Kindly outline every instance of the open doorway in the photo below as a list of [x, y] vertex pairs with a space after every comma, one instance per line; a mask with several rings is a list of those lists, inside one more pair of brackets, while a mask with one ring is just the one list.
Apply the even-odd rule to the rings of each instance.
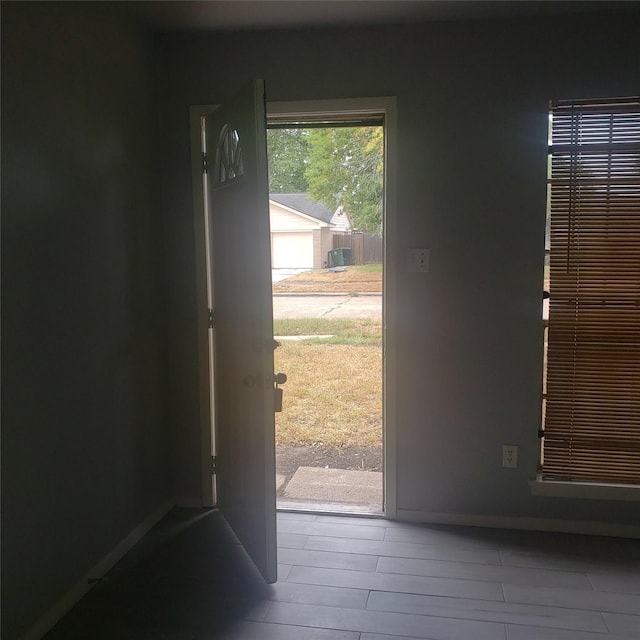
[[284, 388], [283, 411], [276, 414], [276, 476], [278, 509], [385, 515], [388, 511], [388, 463], [386, 412], [385, 304], [386, 163], [388, 156], [385, 110], [318, 110], [318, 104], [298, 103], [294, 112], [285, 113], [292, 105], [268, 108], [268, 145], [270, 172], [270, 208], [273, 285], [274, 335], [279, 345], [275, 353], [275, 370], [286, 372], [288, 380]]
[[[394, 518], [396, 514], [396, 399], [395, 385], [397, 325], [396, 312], [396, 287], [398, 260], [395, 208], [396, 196], [395, 160], [397, 147], [395, 98], [365, 98], [284, 103], [267, 103], [268, 121], [333, 123], [340, 121], [382, 120], [384, 127], [384, 216], [383, 277], [384, 297], [380, 296], [382, 311], [382, 345], [383, 477], [383, 508], [385, 517]], [[196, 285], [198, 309], [199, 395], [200, 401], [202, 498], [197, 503], [206, 506], [218, 506], [217, 479], [222, 470], [217, 464], [216, 444], [218, 440], [218, 429], [214, 419], [217, 393], [215, 388], [211, 363], [212, 336], [215, 324], [209, 289], [209, 276], [205, 222], [207, 214], [205, 203], [208, 159], [204, 135], [206, 117], [218, 109], [218, 105], [202, 105], [191, 107], [194, 226], [196, 245]], [[267, 460], [250, 459], [251, 468], [265, 465], [265, 484], [271, 485], [275, 472], [270, 454]], [[270, 235], [268, 225], [264, 237], [268, 245]], [[285, 385], [284, 404], [286, 409], [288, 399]], [[338, 365], [331, 363], [327, 375]], [[268, 197], [268, 190], [265, 183], [265, 204]], [[265, 130], [265, 169], [266, 173], [266, 134]], [[270, 312], [272, 299], [268, 290]]]

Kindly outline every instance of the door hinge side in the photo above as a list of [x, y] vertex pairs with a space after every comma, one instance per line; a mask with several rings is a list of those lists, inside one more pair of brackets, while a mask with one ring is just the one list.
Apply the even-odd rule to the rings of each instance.
[[210, 473], [211, 475], [215, 475], [217, 470], [216, 457], [217, 456], [211, 456], [210, 461]]
[[203, 174], [207, 174], [208, 172], [208, 155], [205, 151], [202, 154], [202, 170]]
[[208, 309], [208, 327], [210, 328], [214, 328], [215, 322], [214, 310], [212, 309]]

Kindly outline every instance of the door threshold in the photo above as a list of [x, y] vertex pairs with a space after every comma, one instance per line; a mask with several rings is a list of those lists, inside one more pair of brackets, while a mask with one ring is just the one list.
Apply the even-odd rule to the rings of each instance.
[[317, 515], [336, 515], [353, 516], [375, 518], [385, 518], [385, 513], [379, 508], [369, 505], [347, 504], [323, 502], [315, 502], [283, 500], [278, 499], [276, 507], [277, 512], [284, 512], [307, 513]]

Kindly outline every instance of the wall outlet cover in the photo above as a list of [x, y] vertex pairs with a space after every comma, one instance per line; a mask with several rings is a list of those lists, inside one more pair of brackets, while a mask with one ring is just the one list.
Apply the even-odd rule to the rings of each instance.
[[518, 445], [503, 445], [502, 466], [505, 468], [517, 468], [518, 464]]

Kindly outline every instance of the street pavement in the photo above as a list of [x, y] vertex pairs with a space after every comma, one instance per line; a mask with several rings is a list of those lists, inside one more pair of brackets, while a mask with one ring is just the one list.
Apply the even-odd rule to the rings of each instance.
[[274, 294], [273, 299], [273, 310], [275, 319], [292, 318], [324, 318], [337, 319], [352, 318], [379, 319], [382, 315], [382, 296], [378, 294], [341, 295], [323, 294]]

